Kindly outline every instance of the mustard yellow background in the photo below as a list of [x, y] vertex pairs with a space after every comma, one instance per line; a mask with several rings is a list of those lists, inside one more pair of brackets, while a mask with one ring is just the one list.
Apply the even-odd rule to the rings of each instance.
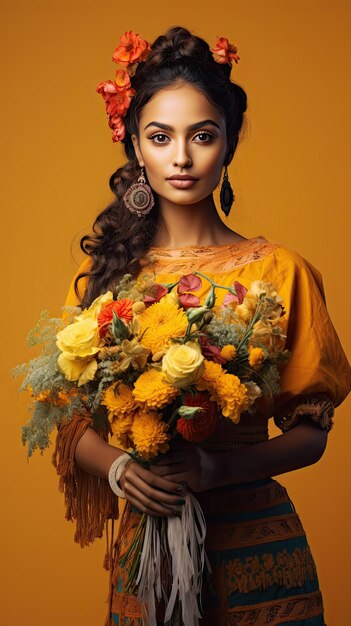
[[[73, 525], [65, 521], [62, 495], [58, 492], [56, 475], [51, 463], [51, 450], [41, 457], [38, 453], [27, 463], [19, 428], [27, 419], [28, 397], [17, 397], [18, 380], [12, 381], [9, 369], [32, 356], [24, 340], [44, 307], [57, 315], [81, 256], [77, 241], [90, 227], [95, 216], [110, 200], [108, 178], [124, 159], [121, 146], [113, 144], [101, 97], [94, 92], [98, 82], [113, 77], [116, 67], [110, 58], [122, 32], [132, 29], [150, 41], [173, 25], [184, 25], [213, 44], [219, 35], [237, 43], [241, 59], [231, 75], [247, 89], [249, 127], [228, 171], [237, 197], [230, 216], [230, 226], [245, 236], [261, 235], [297, 250], [322, 271], [330, 314], [346, 352], [350, 355], [349, 311], [350, 189], [350, 59], [349, 40], [350, 6], [346, 0], [260, 0], [232, 3], [179, 0], [175, 3], [74, 0], [8, 0], [2, 3], [2, 94], [1, 98], [3, 199], [1, 224], [2, 280], [2, 336], [1, 503], [1, 622], [7, 626], [103, 626], [108, 577], [102, 566], [104, 540], [82, 550], [73, 541]], [[338, 409], [325, 454], [318, 464], [278, 477], [287, 488], [304, 525], [317, 564], [328, 626], [346, 626], [349, 619], [350, 531], [349, 474], [351, 398]], [[281, 433], [272, 425], [273, 437]]]

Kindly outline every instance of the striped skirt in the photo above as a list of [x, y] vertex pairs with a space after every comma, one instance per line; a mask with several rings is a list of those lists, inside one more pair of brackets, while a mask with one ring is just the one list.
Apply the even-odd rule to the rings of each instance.
[[[326, 626], [323, 615], [323, 604], [315, 563], [302, 524], [285, 488], [276, 480], [269, 478], [262, 480], [223, 487], [219, 489], [195, 494], [204, 512], [207, 523], [206, 550], [212, 569], [212, 576], [204, 578], [201, 598], [203, 619], [198, 622], [202, 626]], [[127, 547], [140, 519], [140, 514], [131, 508], [127, 503], [119, 535], [115, 545], [115, 563], [111, 581], [108, 617], [106, 623], [110, 626], [146, 626], [136, 597], [125, 592], [126, 572], [119, 567], [118, 562]], [[158, 623], [163, 624], [161, 606], [158, 616]]]

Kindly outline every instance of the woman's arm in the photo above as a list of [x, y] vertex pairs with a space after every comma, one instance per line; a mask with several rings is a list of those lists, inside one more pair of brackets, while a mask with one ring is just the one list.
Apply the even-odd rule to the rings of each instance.
[[321, 457], [326, 447], [328, 433], [316, 423], [308, 417], [301, 417], [300, 423], [283, 434], [260, 443], [241, 447], [234, 450], [217, 452], [207, 451], [193, 444], [179, 442], [176, 448], [159, 461], [151, 470], [157, 474], [179, 482], [185, 481], [193, 491], [201, 491], [228, 484], [233, 484], [257, 480], [274, 476], [310, 465], [318, 461]]
[[[180, 498], [184, 493], [184, 488], [176, 482], [171, 479], [156, 476], [150, 471], [133, 461], [128, 464], [123, 473], [119, 482], [126, 495], [127, 499], [141, 511], [154, 515], [161, 516], [178, 514], [180, 510]], [[107, 479], [110, 467], [114, 460], [126, 451], [109, 444], [99, 437], [95, 431], [89, 427], [79, 440], [75, 450], [75, 460], [79, 467], [85, 471], [99, 477]]]

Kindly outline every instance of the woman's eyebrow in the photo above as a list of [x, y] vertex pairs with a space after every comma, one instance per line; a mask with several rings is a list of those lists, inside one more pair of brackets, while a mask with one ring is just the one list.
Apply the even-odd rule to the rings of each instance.
[[[220, 127], [214, 120], [208, 119], [199, 122], [188, 127], [187, 126], [187, 130], [195, 130], [203, 126], [207, 125], [211, 125], [216, 127], [220, 130]], [[152, 126], [156, 126], [165, 130], [174, 131], [174, 129], [172, 126], [155, 121], [151, 122], [145, 126], [144, 131], [149, 127]]]

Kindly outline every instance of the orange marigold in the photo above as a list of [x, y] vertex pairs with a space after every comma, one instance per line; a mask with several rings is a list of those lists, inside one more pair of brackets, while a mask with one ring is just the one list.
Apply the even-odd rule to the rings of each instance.
[[235, 346], [231, 344], [226, 344], [221, 350], [220, 354], [228, 361], [232, 360], [236, 356], [237, 350]]
[[133, 394], [135, 401], [149, 408], [161, 408], [175, 399], [180, 392], [178, 388], [166, 381], [163, 372], [157, 370], [153, 368], [142, 373], [134, 384]]
[[168, 428], [168, 424], [162, 420], [162, 415], [154, 411], [147, 412], [142, 410], [136, 411], [131, 430], [131, 436], [135, 447], [145, 460], [149, 460], [155, 457], [160, 453], [164, 453], [168, 451], [170, 437], [167, 432]]
[[133, 396], [132, 391], [129, 386], [123, 383], [115, 383], [106, 389], [101, 404], [107, 407], [110, 414], [118, 416], [121, 414], [129, 412], [137, 408], [137, 406]]
[[133, 444], [131, 438], [131, 430], [133, 422], [134, 414], [132, 413], [127, 413], [120, 415], [116, 416], [111, 412], [108, 417], [111, 427], [112, 434], [115, 436], [117, 445], [125, 449], [132, 447]]
[[243, 383], [242, 384], [237, 376], [227, 373], [218, 380], [216, 390], [221, 407], [222, 415], [229, 418], [235, 423], [239, 422], [241, 413], [249, 408], [249, 404], [248, 391]]
[[266, 355], [263, 349], [258, 347], [256, 348], [250, 348], [249, 351], [249, 365], [255, 369], [259, 369], [265, 360], [266, 359]]
[[202, 407], [202, 412], [198, 412], [194, 417], [187, 419], [180, 417], [177, 421], [177, 431], [188, 441], [200, 442], [211, 435], [214, 431], [217, 423], [218, 415], [218, 408], [216, 403], [209, 400], [209, 392], [198, 392], [193, 394], [187, 393], [185, 396], [183, 404], [187, 406], [195, 406]]
[[223, 377], [226, 373], [220, 364], [213, 361], [205, 360], [204, 361], [204, 371], [199, 379], [196, 384], [196, 389], [203, 391], [207, 390], [212, 394], [209, 399], [218, 401], [218, 397], [216, 391], [218, 381]]

